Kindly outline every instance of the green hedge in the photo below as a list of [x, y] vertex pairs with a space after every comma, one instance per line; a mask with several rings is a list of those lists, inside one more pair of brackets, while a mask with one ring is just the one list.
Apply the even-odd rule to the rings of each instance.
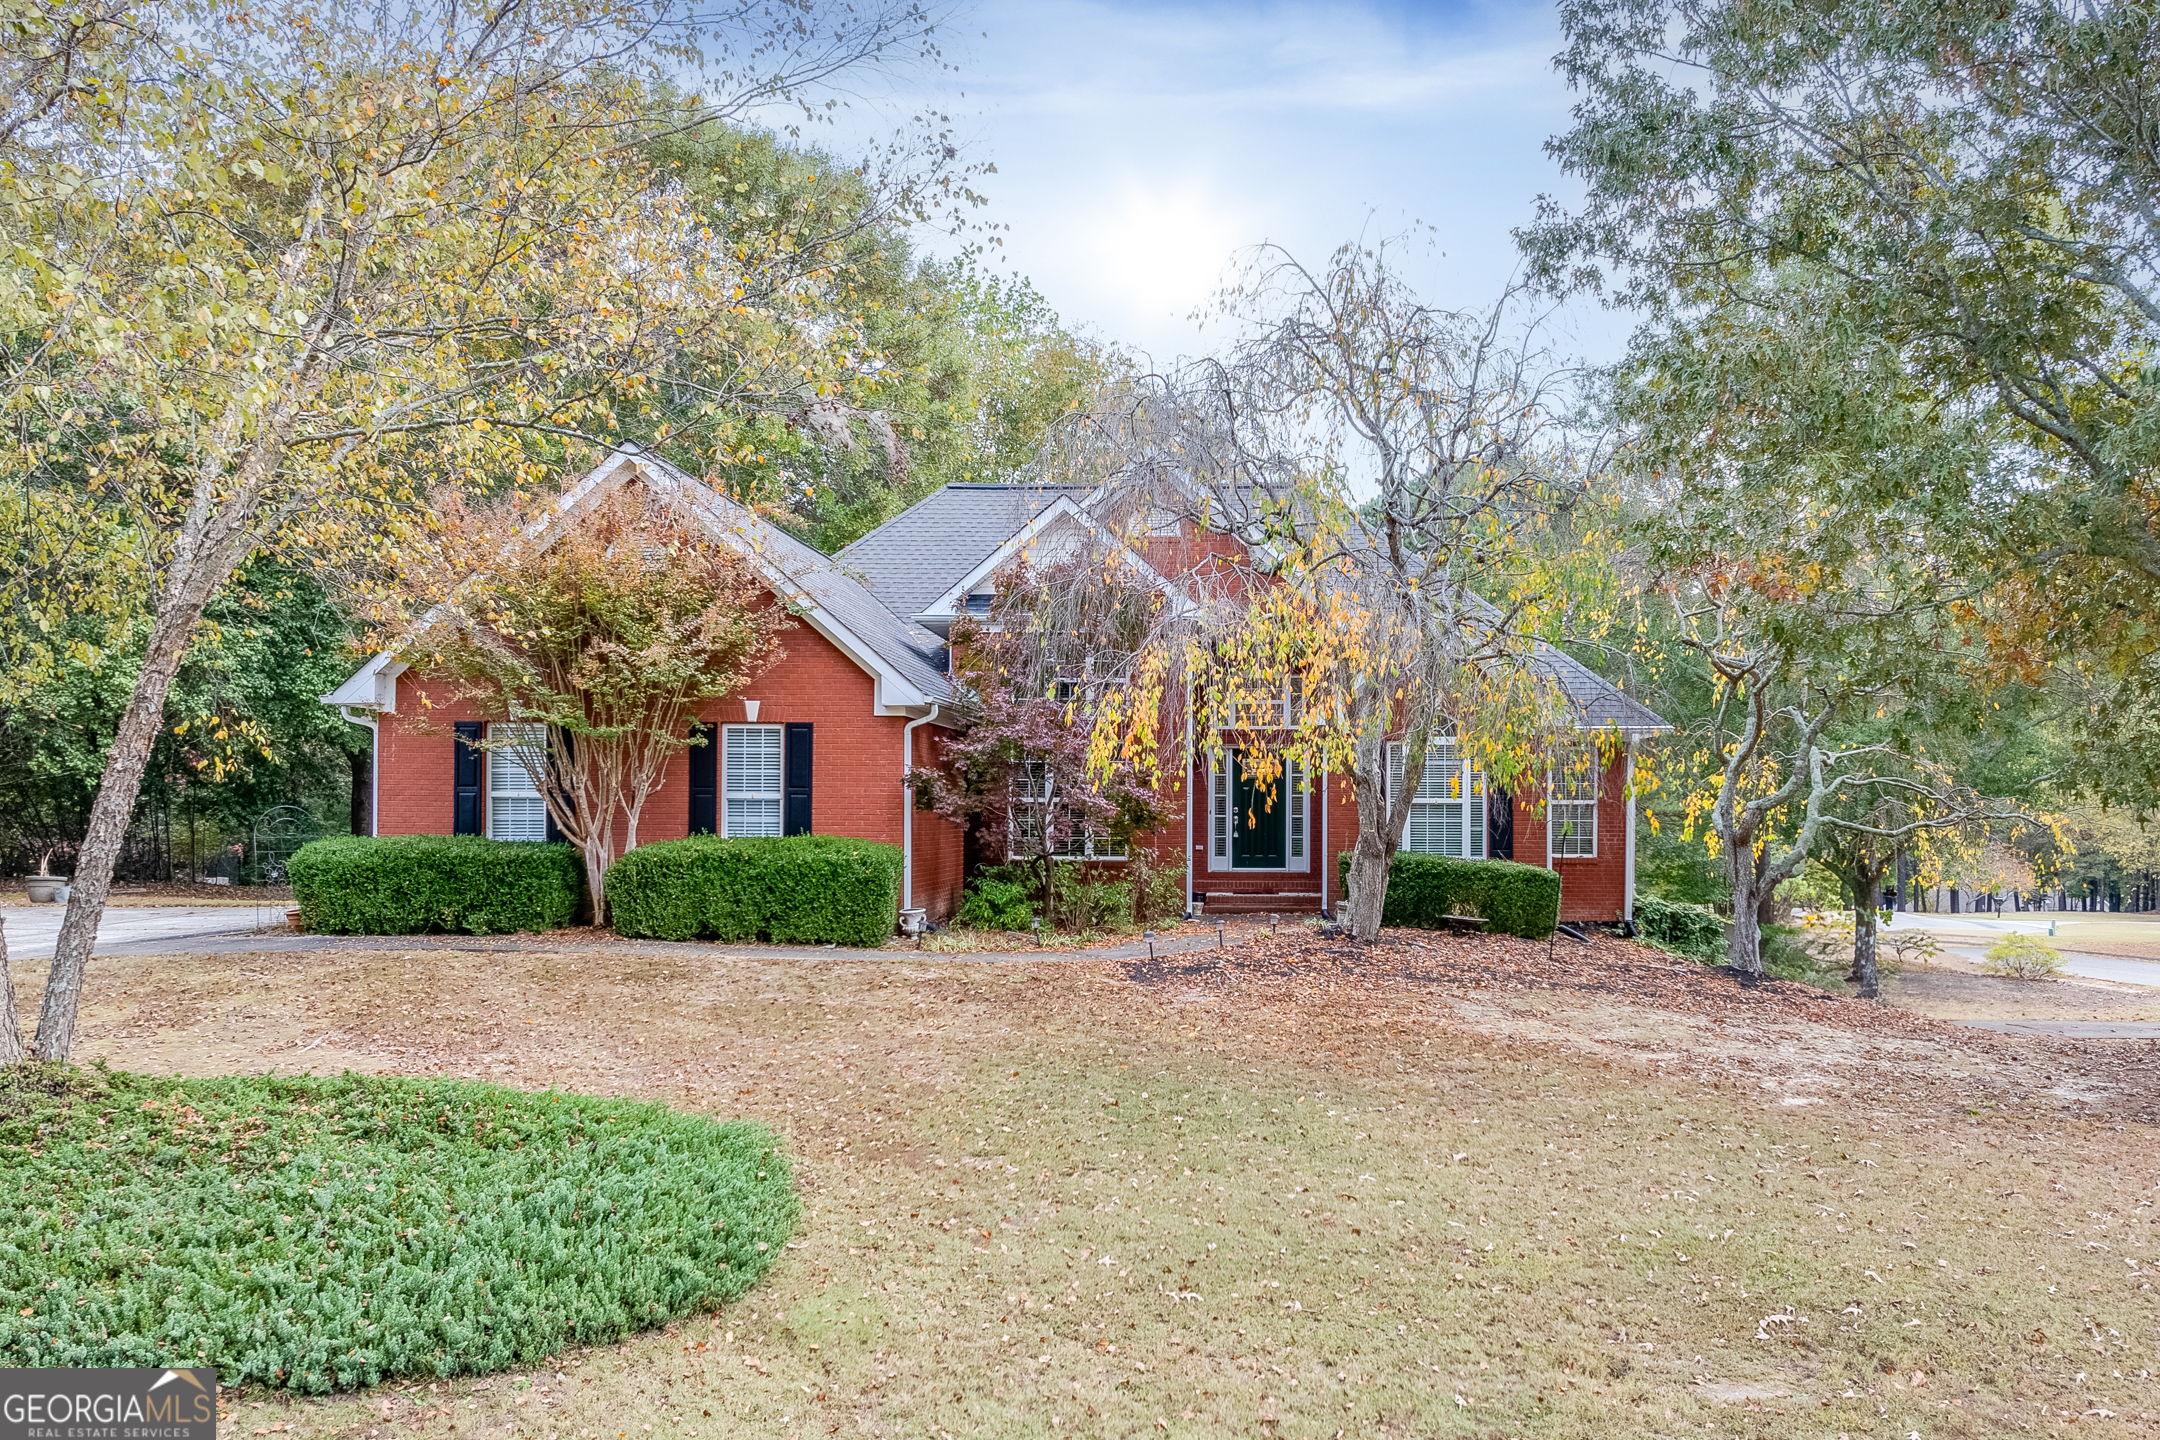
[[877, 946], [894, 932], [903, 862], [899, 846], [831, 836], [731, 839], [702, 836], [638, 847], [616, 862], [605, 876], [612, 926], [621, 935], [679, 940], [696, 938]]
[[0, 1071], [0, 1367], [215, 1367], [221, 1382], [315, 1393], [374, 1385], [392, 1377], [473, 1374], [536, 1363], [570, 1345], [603, 1345], [740, 1297], [780, 1258], [800, 1213], [785, 1152], [765, 1126], [684, 1114], [655, 1103], [514, 1090], [486, 1083], [361, 1077], [180, 1079], [21, 1065]]
[[539, 931], [570, 925], [578, 915], [582, 891], [582, 860], [571, 845], [496, 841], [476, 836], [411, 836], [326, 838], [304, 845], [290, 860], [289, 874], [306, 929], [321, 933], [388, 935], [446, 932], [481, 934]]
[[1634, 901], [1634, 919], [1639, 935], [1650, 943], [1679, 954], [1709, 961], [1723, 960], [1729, 950], [1725, 923], [1706, 907], [1669, 901], [1639, 892]]
[[[1463, 859], [1400, 851], [1392, 861], [1383, 916], [1383, 925], [1438, 929], [1459, 904], [1487, 919], [1487, 931], [1536, 939], [1550, 936], [1558, 922], [1560, 878], [1551, 870], [1507, 861]], [[1350, 857], [1346, 851], [1340, 858], [1341, 875], [1347, 887]]]

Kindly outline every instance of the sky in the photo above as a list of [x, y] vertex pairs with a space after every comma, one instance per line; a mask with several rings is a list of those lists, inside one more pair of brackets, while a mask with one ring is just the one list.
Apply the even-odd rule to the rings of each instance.
[[[1570, 96], [1550, 65], [1561, 40], [1550, 5], [1118, 3], [1114, 0], [986, 0], [959, 11], [942, 38], [955, 74], [906, 78], [894, 95], [857, 101], [842, 133], [888, 112], [933, 103], [950, 117], [965, 158], [997, 167], [981, 184], [992, 202], [977, 215], [1003, 242], [991, 264], [1029, 277], [1067, 323], [1162, 363], [1212, 347], [1223, 328], [1195, 324], [1237, 256], [1264, 242], [1280, 245], [1310, 264], [1355, 238], [1400, 238], [1406, 272], [1428, 303], [1481, 307], [1499, 294], [1517, 263], [1510, 231], [1528, 219], [1541, 192], [1571, 198], [1572, 186], [1541, 151], [1545, 138], [1566, 126]], [[1593, 361], [1618, 355], [1626, 320], [1585, 304], [1562, 314], [1562, 347]]]

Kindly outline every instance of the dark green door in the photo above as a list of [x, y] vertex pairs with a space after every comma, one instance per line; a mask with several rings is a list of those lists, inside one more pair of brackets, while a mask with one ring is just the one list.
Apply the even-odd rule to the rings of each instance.
[[1247, 773], [1242, 753], [1233, 753], [1233, 868], [1283, 868], [1287, 862], [1287, 810], [1285, 776], [1279, 773], [1272, 785], [1256, 783]]

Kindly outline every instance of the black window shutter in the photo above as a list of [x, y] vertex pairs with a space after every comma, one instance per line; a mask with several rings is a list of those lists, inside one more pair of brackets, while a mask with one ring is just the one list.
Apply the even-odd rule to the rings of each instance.
[[[549, 843], [558, 843], [566, 839], [557, 823], [553, 810], [549, 808], [545, 812], [545, 825], [544, 838]], [[551, 727], [551, 736], [559, 738], [565, 760], [574, 758], [574, 737]], [[559, 773], [552, 747], [544, 758], [544, 772], [552, 779]], [[563, 800], [566, 806], [571, 803], [566, 795]]]
[[1511, 793], [1498, 789], [1490, 795], [1487, 808], [1488, 831], [1487, 842], [1487, 857], [1498, 860], [1513, 860], [1513, 807]]
[[785, 727], [785, 794], [783, 816], [783, 834], [791, 836], [811, 834], [813, 758], [813, 724], [806, 722], [790, 722]]
[[688, 753], [689, 785], [688, 834], [717, 834], [717, 788], [720, 735], [717, 726], [709, 722], [694, 722], [691, 728], [693, 737], [701, 737], [704, 743], [691, 746]]
[[481, 800], [484, 753], [478, 746], [483, 734], [482, 722], [454, 722], [453, 769], [453, 834], [477, 835], [482, 833], [481, 816]]

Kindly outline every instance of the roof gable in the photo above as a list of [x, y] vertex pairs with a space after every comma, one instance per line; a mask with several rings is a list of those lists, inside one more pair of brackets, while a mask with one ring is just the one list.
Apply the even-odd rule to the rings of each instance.
[[[564, 494], [549, 514], [527, 533], [544, 546], [606, 493], [634, 479], [678, 503], [715, 541], [738, 548], [782, 602], [874, 678], [877, 709], [888, 714], [920, 710], [952, 699], [942, 640], [934, 634], [895, 615], [838, 564], [682, 470], [632, 445], [615, 449]], [[323, 699], [325, 703], [394, 711], [394, 675], [402, 669], [391, 650], [373, 658], [350, 679]]]

